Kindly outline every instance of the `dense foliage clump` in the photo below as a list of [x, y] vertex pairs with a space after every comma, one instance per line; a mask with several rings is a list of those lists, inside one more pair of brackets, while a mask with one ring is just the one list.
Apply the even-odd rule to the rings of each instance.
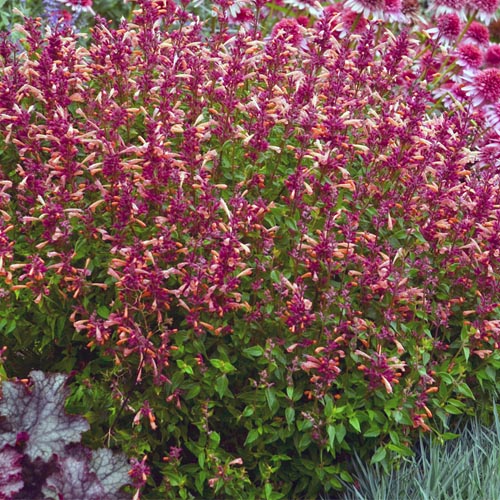
[[41, 20], [26, 19], [13, 35], [0, 38], [0, 336], [5, 346], [3, 376], [26, 377], [31, 370], [72, 372], [70, 409], [86, 416], [92, 430], [84, 443], [94, 447], [112, 444], [134, 459], [131, 476], [146, 498], [310, 498], [350, 480], [349, 458], [354, 452], [387, 468], [394, 460], [409, 455], [420, 431], [444, 437], [449, 416], [471, 414], [490, 402], [500, 364], [500, 219], [500, 74], [493, 44], [479, 39], [482, 24], [446, 12], [433, 24], [400, 7], [352, 10], [337, 3], [299, 18], [283, 17], [266, 31], [260, 27], [264, 4], [241, 10], [214, 3], [214, 16], [205, 22], [172, 1], [142, 1], [131, 20], [113, 28], [101, 18], [83, 41], [65, 21], [41, 30]]

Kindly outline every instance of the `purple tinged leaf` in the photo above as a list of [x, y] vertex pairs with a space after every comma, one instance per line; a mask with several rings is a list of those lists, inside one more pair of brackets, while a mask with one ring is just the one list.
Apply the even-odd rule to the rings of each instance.
[[81, 438], [81, 434], [89, 429], [89, 424], [83, 417], [66, 414], [64, 408], [65, 401], [69, 390], [64, 386], [68, 376], [61, 374], [45, 374], [40, 371], [33, 371], [29, 373], [34, 386], [30, 390], [20, 382], [4, 382], [2, 386], [3, 397], [0, 401], [0, 415], [5, 416], [13, 431], [0, 434], [0, 446], [7, 444], [15, 444], [17, 437], [20, 433], [27, 433], [28, 439], [26, 444], [25, 453], [33, 460], [39, 457], [45, 461], [49, 460], [53, 454], [63, 455], [65, 446], [70, 443], [79, 442]]
[[0, 452], [0, 498], [5, 499], [12, 498], [13, 495], [21, 490], [24, 485], [22, 478], [22, 455], [12, 448], [6, 445]]
[[130, 466], [125, 456], [120, 454], [114, 453], [111, 450], [104, 448], [92, 451], [91, 470], [95, 472], [105, 490], [109, 494], [113, 494], [123, 485], [131, 483], [129, 475]]
[[126, 460], [122, 455], [114, 454], [111, 450], [103, 449], [91, 452], [80, 445], [66, 447], [67, 454], [58, 460], [58, 471], [47, 479], [42, 491], [47, 498], [58, 500], [62, 498], [66, 500], [118, 500], [125, 497], [119, 491], [120, 487], [130, 483], [128, 472], [129, 467]]
[[96, 474], [89, 469], [89, 464], [90, 452], [81, 446], [69, 447], [67, 455], [58, 458], [58, 471], [47, 478], [45, 485], [42, 489], [42, 493], [48, 498], [56, 500], [64, 499], [65, 500], [107, 500], [103, 486], [99, 482]]

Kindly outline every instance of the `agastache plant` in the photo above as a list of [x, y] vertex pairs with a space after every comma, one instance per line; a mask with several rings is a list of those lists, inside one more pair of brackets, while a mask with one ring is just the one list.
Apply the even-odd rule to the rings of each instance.
[[[0, 239], [1, 336], [7, 349], [6, 371], [52, 370], [53, 364], [74, 372], [77, 381], [70, 403], [77, 408], [90, 404], [95, 440], [104, 439], [135, 457], [133, 475], [147, 498], [238, 497], [279, 499], [337, 489], [350, 477], [346, 457], [355, 449], [386, 464], [411, 452], [411, 440], [421, 431], [439, 433], [450, 415], [472, 413], [495, 387], [499, 356], [499, 152], [498, 110], [500, 94], [494, 48], [474, 66], [466, 45], [483, 30], [465, 10], [436, 2], [436, 23], [414, 22], [398, 2], [356, 2], [323, 9], [317, 19], [280, 18], [268, 31], [260, 31], [261, 2], [247, 4], [253, 15], [235, 31], [223, 1], [214, 3], [216, 31], [172, 1], [141, 1], [132, 20], [114, 28], [99, 18], [85, 47], [68, 25], [59, 24], [41, 33], [39, 20], [28, 20], [17, 29], [23, 33], [21, 53], [5, 35], [0, 41], [0, 122], [1, 126]], [[473, 14], [490, 13], [490, 7], [477, 4]], [[490, 48], [485, 38], [475, 45], [482, 53]]]

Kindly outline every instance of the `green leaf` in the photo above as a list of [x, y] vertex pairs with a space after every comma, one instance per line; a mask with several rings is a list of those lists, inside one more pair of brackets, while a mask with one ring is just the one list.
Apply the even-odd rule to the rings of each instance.
[[363, 436], [369, 438], [376, 437], [380, 435], [381, 434], [381, 430], [378, 428], [370, 428], [369, 430], [363, 433]]
[[293, 424], [293, 423], [295, 419], [295, 409], [291, 407], [287, 407], [285, 410], [285, 416], [287, 424], [289, 425]]
[[487, 376], [491, 381], [496, 382], [496, 369], [490, 365], [489, 365], [485, 368], [485, 372]]
[[227, 392], [229, 383], [226, 375], [221, 375], [223, 376], [218, 377], [215, 383], [215, 388], [221, 400], [226, 393]]
[[202, 495], [204, 490], [204, 483], [207, 477], [207, 475], [206, 471], [201, 471], [196, 475], [195, 482], [195, 486], [199, 494]]
[[273, 282], [276, 283], [280, 283], [281, 281], [280, 273], [277, 270], [273, 269], [270, 273], [270, 277]]
[[266, 500], [271, 500], [272, 488], [272, 487], [271, 483], [266, 483], [264, 487], [265, 496]]
[[335, 426], [331, 425], [327, 425], [328, 443], [332, 451], [334, 448], [334, 444], [336, 433]]
[[397, 444], [391, 443], [390, 442], [387, 446], [388, 449], [397, 453], [401, 456], [405, 457], [409, 457], [414, 455], [413, 451], [409, 448], [405, 446]]
[[452, 376], [446, 372], [437, 372], [436, 375], [438, 377], [447, 385], [449, 385], [453, 383], [454, 381]]
[[172, 383], [171, 390], [172, 392], [179, 387], [182, 383], [184, 379], [184, 374], [182, 371], [178, 371], [173, 374], [171, 381]]
[[457, 388], [458, 392], [463, 395], [471, 399], [475, 400], [475, 397], [472, 391], [469, 386], [465, 383], [462, 383], [457, 386]]
[[249, 355], [253, 357], [259, 357], [263, 355], [264, 349], [260, 346], [252, 346], [254, 347], [245, 348], [243, 351], [244, 353]]
[[360, 423], [358, 418], [354, 416], [354, 417], [349, 418], [349, 422], [354, 429], [358, 432], [362, 432], [361, 431]]
[[248, 445], [252, 443], [257, 440], [259, 436], [259, 432], [258, 429], [251, 429], [248, 434], [244, 443], [244, 446]]
[[186, 373], [190, 375], [193, 375], [194, 373], [192, 367], [188, 365], [182, 360], [177, 360], [176, 362], [178, 367], [181, 371], [182, 373]]
[[460, 437], [460, 434], [459, 434], [448, 432], [445, 433], [440, 436], [444, 441], [446, 441], [451, 440]]
[[309, 433], [304, 433], [306, 434], [302, 434], [301, 438], [300, 438], [298, 443], [297, 446], [298, 451], [301, 452], [305, 450], [309, 445], [311, 443], [312, 439]]
[[349, 473], [348, 471], [341, 471], [340, 474], [341, 479], [346, 482], [351, 483], [355, 482], [354, 481], [352, 477]]
[[188, 400], [195, 398], [199, 394], [201, 390], [201, 386], [198, 384], [194, 385], [188, 390], [188, 391], [185, 396], [185, 399]]
[[327, 395], [325, 397], [325, 402], [324, 413], [326, 417], [331, 417], [333, 414], [333, 402], [331, 397]]
[[100, 317], [104, 319], [108, 319], [110, 314], [110, 311], [107, 306], [101, 305], [97, 308], [97, 312]]
[[220, 439], [220, 434], [214, 431], [210, 431], [209, 433], [209, 437], [210, 447], [214, 449], [215, 449], [219, 446], [221, 438]]
[[242, 411], [242, 416], [246, 418], [247, 417], [249, 417], [254, 414], [255, 408], [250, 406], [246, 406], [243, 412]]
[[276, 398], [276, 390], [273, 388], [269, 387], [265, 389], [265, 394], [269, 409], [274, 413], [278, 410], [279, 406], [279, 404]]
[[465, 347], [463, 348], [464, 356], [467, 363], [469, 361], [470, 353], [470, 348], [468, 347]]
[[385, 459], [385, 458], [387, 454], [386, 449], [380, 446], [372, 457], [370, 463], [373, 464], [380, 462]]
[[461, 415], [463, 412], [464, 411], [460, 409], [453, 405], [449, 404], [448, 404], [444, 406], [444, 410], [448, 413], [454, 415]]
[[218, 369], [224, 373], [229, 373], [235, 371], [236, 371], [236, 369], [232, 364], [227, 361], [215, 358], [210, 360], [210, 362], [214, 367]]
[[340, 444], [343, 442], [347, 432], [345, 427], [344, 424], [339, 424], [335, 426], [336, 432], [336, 437], [339, 444]]

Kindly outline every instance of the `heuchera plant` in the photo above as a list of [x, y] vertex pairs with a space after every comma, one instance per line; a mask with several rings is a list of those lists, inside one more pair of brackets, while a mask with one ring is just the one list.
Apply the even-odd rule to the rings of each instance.
[[31, 371], [29, 381], [4, 381], [2, 385], [2, 395], [0, 402], [0, 499], [44, 498], [57, 500], [86, 499], [116, 499], [128, 497], [120, 492], [120, 487], [130, 483], [128, 472], [130, 467], [125, 457], [103, 448], [92, 451], [79, 444], [82, 433], [89, 430], [89, 423], [79, 416], [65, 414], [64, 406], [68, 391], [64, 386], [68, 377], [62, 374], [45, 374], [39, 371]]
[[32, 370], [73, 372], [68, 408], [87, 417], [93, 430], [83, 438], [88, 446], [115, 445], [134, 458], [131, 476], [146, 498], [309, 498], [349, 481], [349, 455], [356, 449], [362, 458], [389, 467], [393, 461], [412, 454], [411, 446], [420, 431], [445, 439], [448, 418], [488, 409], [500, 365], [500, 232], [499, 133], [500, 69], [485, 26], [475, 19], [482, 6], [460, 7], [455, 16], [435, 1], [436, 22], [427, 22], [402, 3], [352, 1], [321, 9], [317, 18], [282, 18], [266, 31], [261, 29], [262, 2], [248, 2], [245, 21], [235, 30], [233, 2], [213, 2], [213, 21], [202, 22], [171, 0], [141, 1], [133, 19], [114, 29], [100, 19], [83, 47], [70, 27], [60, 24], [41, 32], [38, 20], [25, 20], [19, 45], [4, 34], [0, 40], [0, 334], [7, 349], [5, 371], [20, 378]]

